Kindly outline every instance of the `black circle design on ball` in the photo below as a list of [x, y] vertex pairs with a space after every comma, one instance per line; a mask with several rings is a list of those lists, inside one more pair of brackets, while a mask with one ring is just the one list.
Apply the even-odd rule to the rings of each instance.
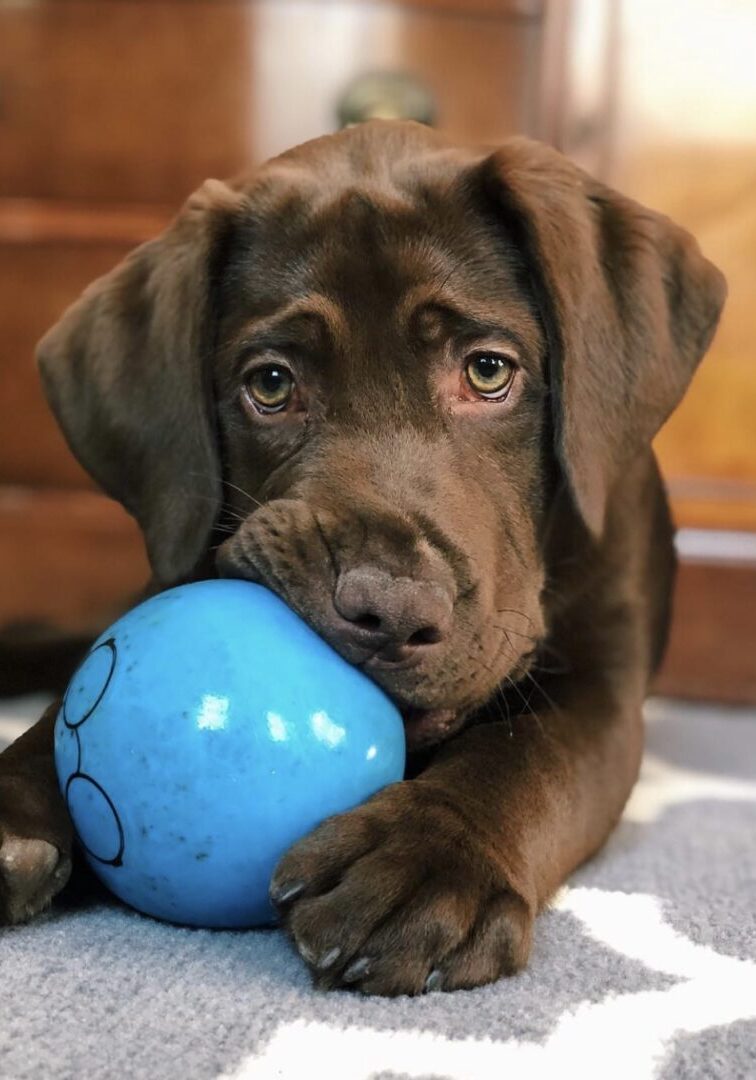
[[70, 775], [66, 783], [65, 794], [66, 803], [69, 814], [73, 817], [69, 798], [70, 788], [74, 780], [84, 780], [91, 784], [105, 800], [112, 813], [118, 832], [118, 850], [114, 857], [106, 859], [90, 849], [79, 835], [78, 842], [84, 850], [90, 857], [103, 864], [118, 867], [122, 866], [125, 846], [125, 833], [119, 815], [112, 800], [103, 787], [88, 774], [78, 771]]
[[[110, 684], [114, 673], [117, 657], [117, 650], [114, 638], [109, 638], [89, 652], [77, 669], [70, 683], [63, 702], [63, 720], [66, 727], [70, 729], [77, 729], [93, 714], [102, 700]], [[77, 675], [94, 654], [102, 649], [108, 649], [110, 653], [110, 666], [103, 685], [96, 699], [81, 719], [74, 723], [70, 722], [67, 716], [68, 693], [73, 685]]]

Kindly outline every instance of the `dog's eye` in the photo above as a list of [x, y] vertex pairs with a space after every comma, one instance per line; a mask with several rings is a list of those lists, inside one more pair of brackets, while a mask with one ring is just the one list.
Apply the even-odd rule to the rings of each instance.
[[516, 370], [514, 364], [504, 356], [496, 353], [478, 352], [468, 357], [465, 368], [465, 375], [470, 386], [479, 396], [492, 400], [504, 397], [512, 381]]
[[281, 411], [288, 405], [293, 395], [295, 383], [292, 374], [286, 367], [271, 364], [259, 367], [248, 373], [245, 382], [245, 393], [255, 408], [262, 413], [273, 413]]

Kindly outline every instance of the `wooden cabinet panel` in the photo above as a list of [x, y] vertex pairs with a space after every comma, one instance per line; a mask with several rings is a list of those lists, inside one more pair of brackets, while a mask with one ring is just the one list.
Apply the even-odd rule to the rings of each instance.
[[678, 571], [670, 639], [664, 663], [656, 681], [655, 692], [683, 698], [722, 701], [737, 704], [756, 702], [756, 543], [750, 542], [754, 553], [750, 559], [734, 559], [683, 557]]
[[57, 627], [71, 633], [96, 633], [136, 600], [150, 577], [141, 536], [135, 523], [118, 504], [98, 494], [0, 487], [0, 566], [3, 578], [0, 593], [0, 638], [4, 639], [9, 628]]
[[85, 199], [176, 201], [210, 175], [226, 176], [240, 170], [252, 155], [254, 144], [254, 114], [251, 87], [252, 38], [251, 33], [252, 5], [221, 0], [203, 3], [133, 2], [92, 3], [87, 0], [68, 0], [64, 2], [14, 5], [0, 9], [0, 97], [0, 195]]

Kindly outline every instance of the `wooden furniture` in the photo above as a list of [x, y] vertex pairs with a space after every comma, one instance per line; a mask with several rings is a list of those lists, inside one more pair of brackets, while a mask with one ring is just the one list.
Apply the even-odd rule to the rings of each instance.
[[[416, 80], [433, 99], [438, 124], [462, 139], [493, 142], [515, 131], [549, 138], [619, 184], [688, 221], [735, 280], [737, 292], [713, 358], [687, 405], [659, 442], [683, 524], [756, 529], [756, 474], [748, 349], [756, 316], [749, 308], [754, 209], [745, 187], [753, 159], [729, 157], [715, 190], [693, 166], [700, 160], [676, 143], [652, 147], [639, 140], [632, 96], [617, 105], [616, 57], [619, 39], [615, 4], [589, 6], [603, 13], [587, 47], [581, 0], [200, 0], [43, 0], [37, 3], [0, 5], [0, 337], [4, 349], [0, 367], [0, 640], [10, 626], [79, 633], [99, 627], [136, 595], [148, 572], [138, 531], [122, 509], [98, 494], [68, 451], [44, 404], [32, 360], [34, 343], [87, 283], [161, 228], [189, 192], [208, 176], [227, 176], [335, 125], [340, 101], [355, 79], [369, 72], [401, 72]], [[742, 565], [726, 589], [699, 569], [684, 570], [677, 635], [663, 685], [670, 691], [756, 699], [746, 654], [736, 659], [732, 633], [753, 630], [743, 599], [753, 587], [753, 572]], [[727, 646], [718, 646], [716, 635], [694, 640], [690, 633], [727, 594]], [[657, 167], [681, 185], [654, 188]], [[637, 32], [630, 47], [643, 49], [643, 35]]]

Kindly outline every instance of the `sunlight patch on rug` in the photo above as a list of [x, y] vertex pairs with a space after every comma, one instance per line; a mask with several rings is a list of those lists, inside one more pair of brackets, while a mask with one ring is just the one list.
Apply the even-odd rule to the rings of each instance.
[[672, 765], [647, 752], [644, 759], [641, 773], [623, 815], [624, 820], [646, 825], [656, 820], [670, 807], [695, 800], [715, 799], [725, 801], [739, 801], [756, 802], [756, 782], [742, 780], [717, 774], [687, 769]]

